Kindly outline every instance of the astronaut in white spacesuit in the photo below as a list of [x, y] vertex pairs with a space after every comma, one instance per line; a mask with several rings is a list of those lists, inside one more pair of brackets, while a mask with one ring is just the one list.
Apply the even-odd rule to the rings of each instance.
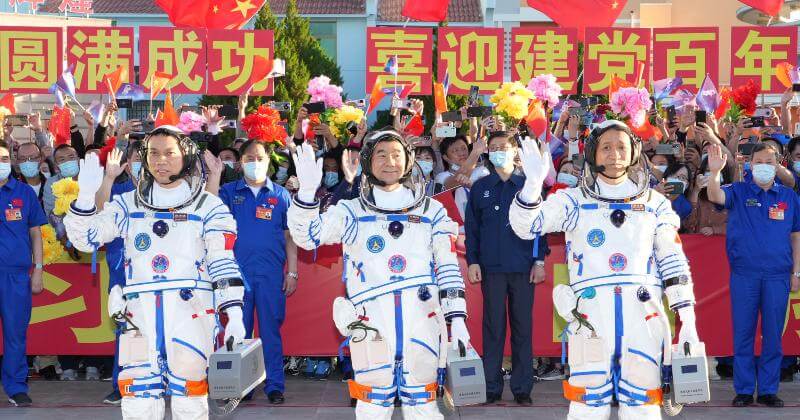
[[103, 170], [95, 154], [89, 154], [80, 162], [79, 195], [64, 220], [69, 240], [81, 251], [91, 252], [118, 237], [124, 240], [126, 287], [113, 287], [109, 297], [109, 314], [127, 317], [126, 332], [120, 338], [120, 361], [119, 388], [122, 395], [122, 414], [125, 419], [162, 419], [165, 411], [164, 395], [171, 395], [172, 416], [176, 419], [207, 419], [208, 414], [206, 370], [208, 355], [213, 352], [219, 313], [226, 313], [229, 320], [225, 330], [225, 341], [241, 342], [245, 334], [242, 318], [243, 280], [232, 252], [236, 237], [236, 222], [219, 198], [204, 191], [205, 182], [196, 147], [179, 129], [169, 126], [155, 128], [146, 138], [140, 151], [142, 166], [137, 189], [117, 197], [96, 214], [94, 197], [103, 179]]
[[[425, 183], [411, 172], [415, 162], [413, 150], [399, 133], [389, 130], [374, 133], [366, 140], [360, 154], [362, 180], [359, 198], [341, 201], [321, 215], [313, 197], [322, 177], [322, 162], [315, 159], [313, 148], [304, 143], [293, 152], [300, 188], [288, 213], [289, 228], [294, 241], [303, 249], [313, 249], [326, 244], [343, 243], [343, 275], [348, 295], [334, 301], [333, 316], [338, 330], [348, 338], [355, 379], [349, 382], [350, 396], [358, 400], [355, 412], [357, 419], [391, 420], [395, 398], [400, 397], [404, 417], [408, 419], [444, 419], [436, 405], [436, 391], [444, 372], [447, 343], [447, 323], [451, 324], [452, 345], [469, 345], [469, 335], [465, 326], [466, 308], [464, 285], [455, 251], [457, 227], [440, 203], [425, 196]], [[343, 159], [345, 164], [356, 165], [349, 159]]]
[[666, 294], [670, 309], [678, 313], [682, 322], [678, 343], [697, 343], [694, 308], [695, 301], [689, 267], [677, 232], [681, 222], [665, 197], [648, 187], [649, 175], [642, 159], [640, 142], [622, 122], [609, 120], [596, 127], [587, 140], [584, 151], [586, 162], [579, 187], [559, 191], [542, 202], [538, 198], [551, 161], [545, 145], [540, 149], [533, 140], [524, 139], [520, 157], [527, 181], [510, 208], [510, 222], [517, 235], [526, 240], [549, 232], [565, 232], [569, 285], [557, 285], [553, 291], [554, 306], [559, 314], [569, 322], [566, 333], [571, 377], [563, 385], [565, 398], [571, 400], [568, 419], [607, 419], [610, 415], [610, 405], [615, 395], [620, 404], [619, 417], [624, 420], [659, 419], [662, 400], [661, 371], [663, 344], [670, 339], [662, 304], [662, 294]]

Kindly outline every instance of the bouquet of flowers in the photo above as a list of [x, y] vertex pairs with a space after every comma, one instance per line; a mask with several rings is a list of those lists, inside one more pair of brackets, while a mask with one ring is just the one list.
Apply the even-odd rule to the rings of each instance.
[[43, 263], [46, 265], [50, 264], [60, 259], [65, 252], [64, 248], [60, 241], [57, 238], [56, 232], [50, 224], [42, 226], [43, 258]]
[[327, 108], [339, 108], [343, 104], [341, 95], [342, 91], [342, 88], [338, 86], [330, 84], [330, 79], [326, 76], [322, 75], [309, 80], [307, 87], [307, 93], [311, 95], [310, 102], [324, 102]]
[[345, 105], [334, 110], [329, 117], [329, 123], [332, 134], [343, 144], [345, 144], [349, 138], [348, 127], [352, 124], [358, 125], [361, 122], [365, 115], [363, 110], [349, 105]]
[[548, 107], [551, 108], [558, 104], [562, 89], [558, 83], [556, 77], [551, 74], [541, 74], [531, 79], [527, 84], [527, 88], [534, 94], [535, 98], [539, 100]]
[[56, 199], [53, 213], [57, 216], [61, 216], [65, 214], [69, 208], [71, 202], [78, 198], [79, 186], [77, 181], [75, 181], [71, 178], [65, 178], [52, 184], [52, 191]]
[[534, 99], [534, 93], [519, 82], [504, 82], [495, 92], [490, 98], [490, 102], [495, 104], [495, 113], [501, 117], [509, 127], [516, 127], [522, 119], [528, 115], [528, 110], [529, 102]]
[[756, 100], [760, 92], [760, 88], [751, 78], [746, 84], [731, 90], [729, 96], [729, 101], [730, 107], [724, 116], [734, 123], [741, 117], [747, 115], [752, 115], [756, 108]]
[[246, 132], [249, 139], [253, 139], [267, 143], [276, 143], [283, 145], [285, 140], [288, 136], [285, 128], [279, 124], [280, 120], [280, 112], [265, 105], [260, 105], [255, 112], [247, 115], [242, 121], [243, 128]]
[[643, 125], [647, 118], [647, 112], [652, 106], [652, 102], [648, 91], [644, 88], [628, 87], [623, 87], [612, 94], [610, 100], [610, 106], [613, 113], [617, 114], [623, 119], [628, 118], [632, 127], [639, 127]]

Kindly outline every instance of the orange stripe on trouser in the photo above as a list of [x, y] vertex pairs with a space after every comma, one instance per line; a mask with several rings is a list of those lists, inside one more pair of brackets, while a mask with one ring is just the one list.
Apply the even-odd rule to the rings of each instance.
[[[207, 380], [201, 380], [199, 381], [186, 381], [185, 386], [185, 391], [187, 396], [202, 396], [208, 394], [208, 385]], [[129, 390], [129, 386], [133, 385], [134, 379], [130, 378], [128, 379], [119, 379], [118, 384], [119, 390], [122, 397], [135, 397], [134, 393]]]
[[[576, 402], [585, 403], [584, 399], [583, 399], [586, 394], [586, 389], [583, 387], [573, 386], [566, 380], [562, 381], [564, 396], [568, 400]], [[649, 401], [644, 404], [648, 405], [661, 405], [663, 401], [663, 394], [661, 389], [653, 389], [645, 391]]]
[[[373, 391], [373, 387], [360, 384], [353, 380], [348, 380], [348, 386], [350, 397], [362, 401], [369, 403], [372, 402], [368, 395]], [[437, 381], [429, 384], [425, 385], [425, 392], [429, 393], [427, 400], [429, 402], [436, 400], [438, 385]]]

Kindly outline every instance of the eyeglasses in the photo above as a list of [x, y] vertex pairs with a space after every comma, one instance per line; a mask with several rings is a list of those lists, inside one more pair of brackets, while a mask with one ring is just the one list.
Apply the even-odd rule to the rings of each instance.
[[506, 151], [512, 150], [514, 148], [511, 146], [507, 146], [500, 148], [501, 147], [491, 148], [493, 147], [488, 148], [488, 150], [489, 152]]
[[41, 159], [37, 156], [25, 158], [18, 156], [17, 159], [19, 163], [32, 162], [40, 161], [38, 160]]

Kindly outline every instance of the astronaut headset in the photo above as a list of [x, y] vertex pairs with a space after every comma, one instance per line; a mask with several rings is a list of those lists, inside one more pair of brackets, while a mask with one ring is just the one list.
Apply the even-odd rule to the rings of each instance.
[[607, 120], [592, 129], [585, 143], [584, 152], [584, 159], [590, 170], [596, 174], [600, 174], [605, 171], [605, 167], [597, 164], [596, 158], [596, 154], [599, 147], [599, 140], [602, 135], [608, 131], [613, 130], [621, 131], [628, 135], [631, 141], [631, 156], [630, 165], [626, 168], [626, 172], [618, 177], [626, 176], [630, 167], [637, 164], [641, 155], [641, 141], [631, 131], [629, 127], [620, 121], [616, 120]]
[[396, 141], [401, 144], [405, 153], [406, 159], [405, 170], [398, 183], [403, 184], [410, 178], [415, 160], [414, 150], [401, 134], [394, 130], [389, 129], [375, 132], [365, 141], [360, 153], [360, 158], [362, 170], [362, 174], [366, 177], [370, 184], [380, 186], [386, 186], [385, 182], [378, 180], [372, 172], [371, 163], [373, 152], [378, 143], [389, 141]]

